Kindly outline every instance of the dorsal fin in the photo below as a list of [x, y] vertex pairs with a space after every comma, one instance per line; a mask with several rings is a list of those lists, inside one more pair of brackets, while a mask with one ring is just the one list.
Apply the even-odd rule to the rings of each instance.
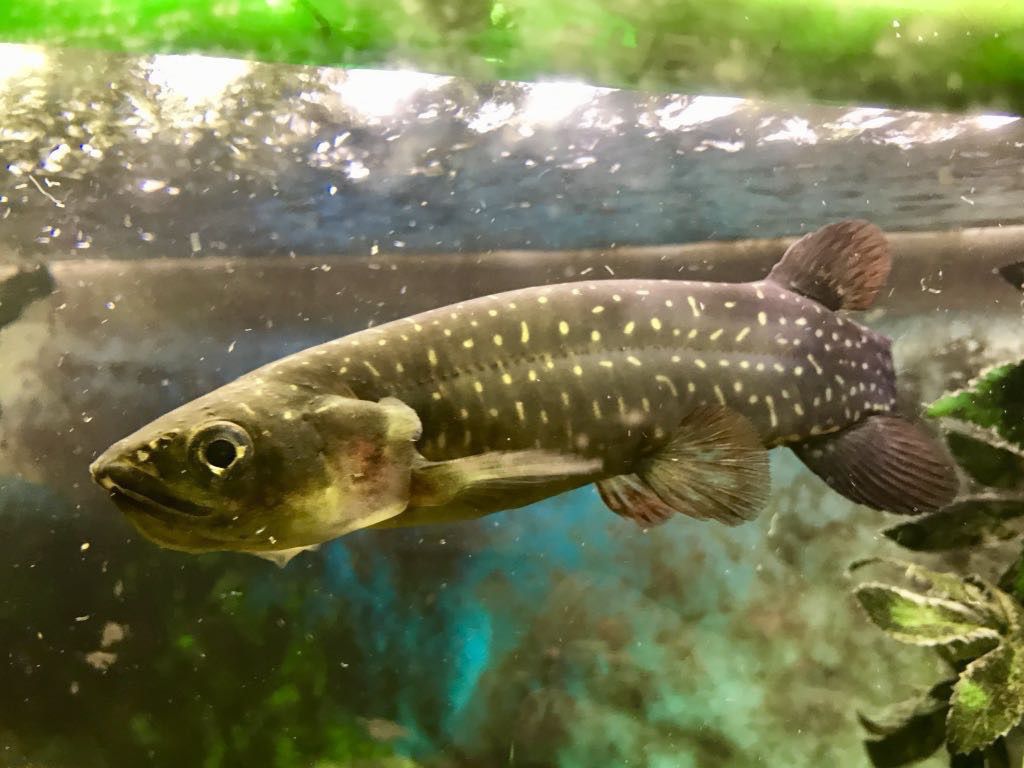
[[793, 243], [767, 277], [786, 288], [816, 300], [830, 309], [862, 310], [871, 306], [878, 292], [885, 283], [891, 269], [891, 259], [887, 241], [882, 231], [872, 223], [862, 220], [844, 220], [823, 227]]

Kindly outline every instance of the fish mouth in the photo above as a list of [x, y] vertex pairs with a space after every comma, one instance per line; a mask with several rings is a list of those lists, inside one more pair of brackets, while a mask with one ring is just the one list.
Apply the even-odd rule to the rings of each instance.
[[162, 489], [157, 479], [139, 469], [123, 463], [97, 463], [89, 468], [95, 481], [109, 492], [114, 503], [127, 512], [146, 512], [166, 516], [186, 516], [192, 518], [209, 517], [213, 510], [195, 503], [175, 497]]

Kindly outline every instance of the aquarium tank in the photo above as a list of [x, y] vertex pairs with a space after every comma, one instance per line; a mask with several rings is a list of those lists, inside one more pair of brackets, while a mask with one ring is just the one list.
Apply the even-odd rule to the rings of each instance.
[[[0, 13], [0, 767], [405, 768], [741, 768], [766, 765], [993, 768], [1024, 765], [1024, 99], [1024, 16], [1016, 4], [809, 4], [575, 3], [64, 3], [25, 0]], [[267, 537], [300, 513], [333, 525], [285, 542]], [[464, 393], [435, 370], [467, 373]], [[251, 486], [227, 483], [248, 460]], [[274, 432], [276, 464], [262, 458]], [[234, 536], [259, 511], [260, 527]]]

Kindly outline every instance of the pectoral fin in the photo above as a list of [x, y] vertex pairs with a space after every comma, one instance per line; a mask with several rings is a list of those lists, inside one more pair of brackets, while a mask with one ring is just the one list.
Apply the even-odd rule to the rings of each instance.
[[936, 510], [950, 503], [960, 487], [954, 464], [938, 442], [913, 423], [898, 416], [875, 415], [837, 433], [813, 438], [791, 447], [800, 459], [832, 488], [849, 499], [874, 508], [899, 514], [914, 514]]
[[533, 490], [541, 491], [564, 484], [568, 487], [585, 484], [602, 470], [601, 459], [588, 459], [569, 454], [537, 450], [492, 452], [441, 462], [424, 462], [413, 470], [410, 507], [436, 507], [454, 505], [489, 509], [500, 505], [505, 497], [517, 499], [525, 495], [529, 496]]
[[305, 551], [314, 551], [319, 548], [319, 544], [311, 545], [273, 551], [255, 551], [251, 553], [256, 556], [269, 561], [275, 564], [280, 568], [284, 568], [293, 558]]
[[604, 501], [612, 510], [645, 526], [664, 522], [672, 512], [700, 519], [714, 519], [732, 526], [754, 518], [765, 505], [770, 488], [767, 452], [753, 426], [745, 417], [733, 410], [718, 406], [702, 406], [691, 412], [682, 422], [671, 440], [656, 453], [639, 461], [634, 475], [619, 476], [599, 483], [598, 488]]

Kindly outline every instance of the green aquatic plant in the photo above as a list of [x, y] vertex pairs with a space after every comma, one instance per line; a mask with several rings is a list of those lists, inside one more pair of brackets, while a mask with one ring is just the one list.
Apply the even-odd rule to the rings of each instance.
[[925, 691], [876, 715], [859, 715], [868, 736], [866, 748], [873, 765], [882, 768], [906, 765], [930, 757], [945, 744], [953, 768], [1010, 766], [1014, 732], [1024, 715], [1024, 560], [1020, 554], [1024, 523], [1024, 361], [1000, 365], [984, 371], [964, 388], [940, 398], [927, 409], [928, 415], [941, 421], [949, 447], [967, 480], [967, 491], [945, 509], [888, 528], [882, 533], [906, 549], [939, 557], [1007, 548], [1018, 553], [1009, 567], [1000, 551], [989, 557], [988, 569], [1001, 574], [997, 584], [976, 575], [936, 571], [914, 563], [874, 558], [854, 563], [853, 570], [884, 563], [901, 569], [911, 588], [878, 581], [859, 584], [853, 593], [871, 621], [897, 641], [934, 649], [949, 669], [948, 674]]

